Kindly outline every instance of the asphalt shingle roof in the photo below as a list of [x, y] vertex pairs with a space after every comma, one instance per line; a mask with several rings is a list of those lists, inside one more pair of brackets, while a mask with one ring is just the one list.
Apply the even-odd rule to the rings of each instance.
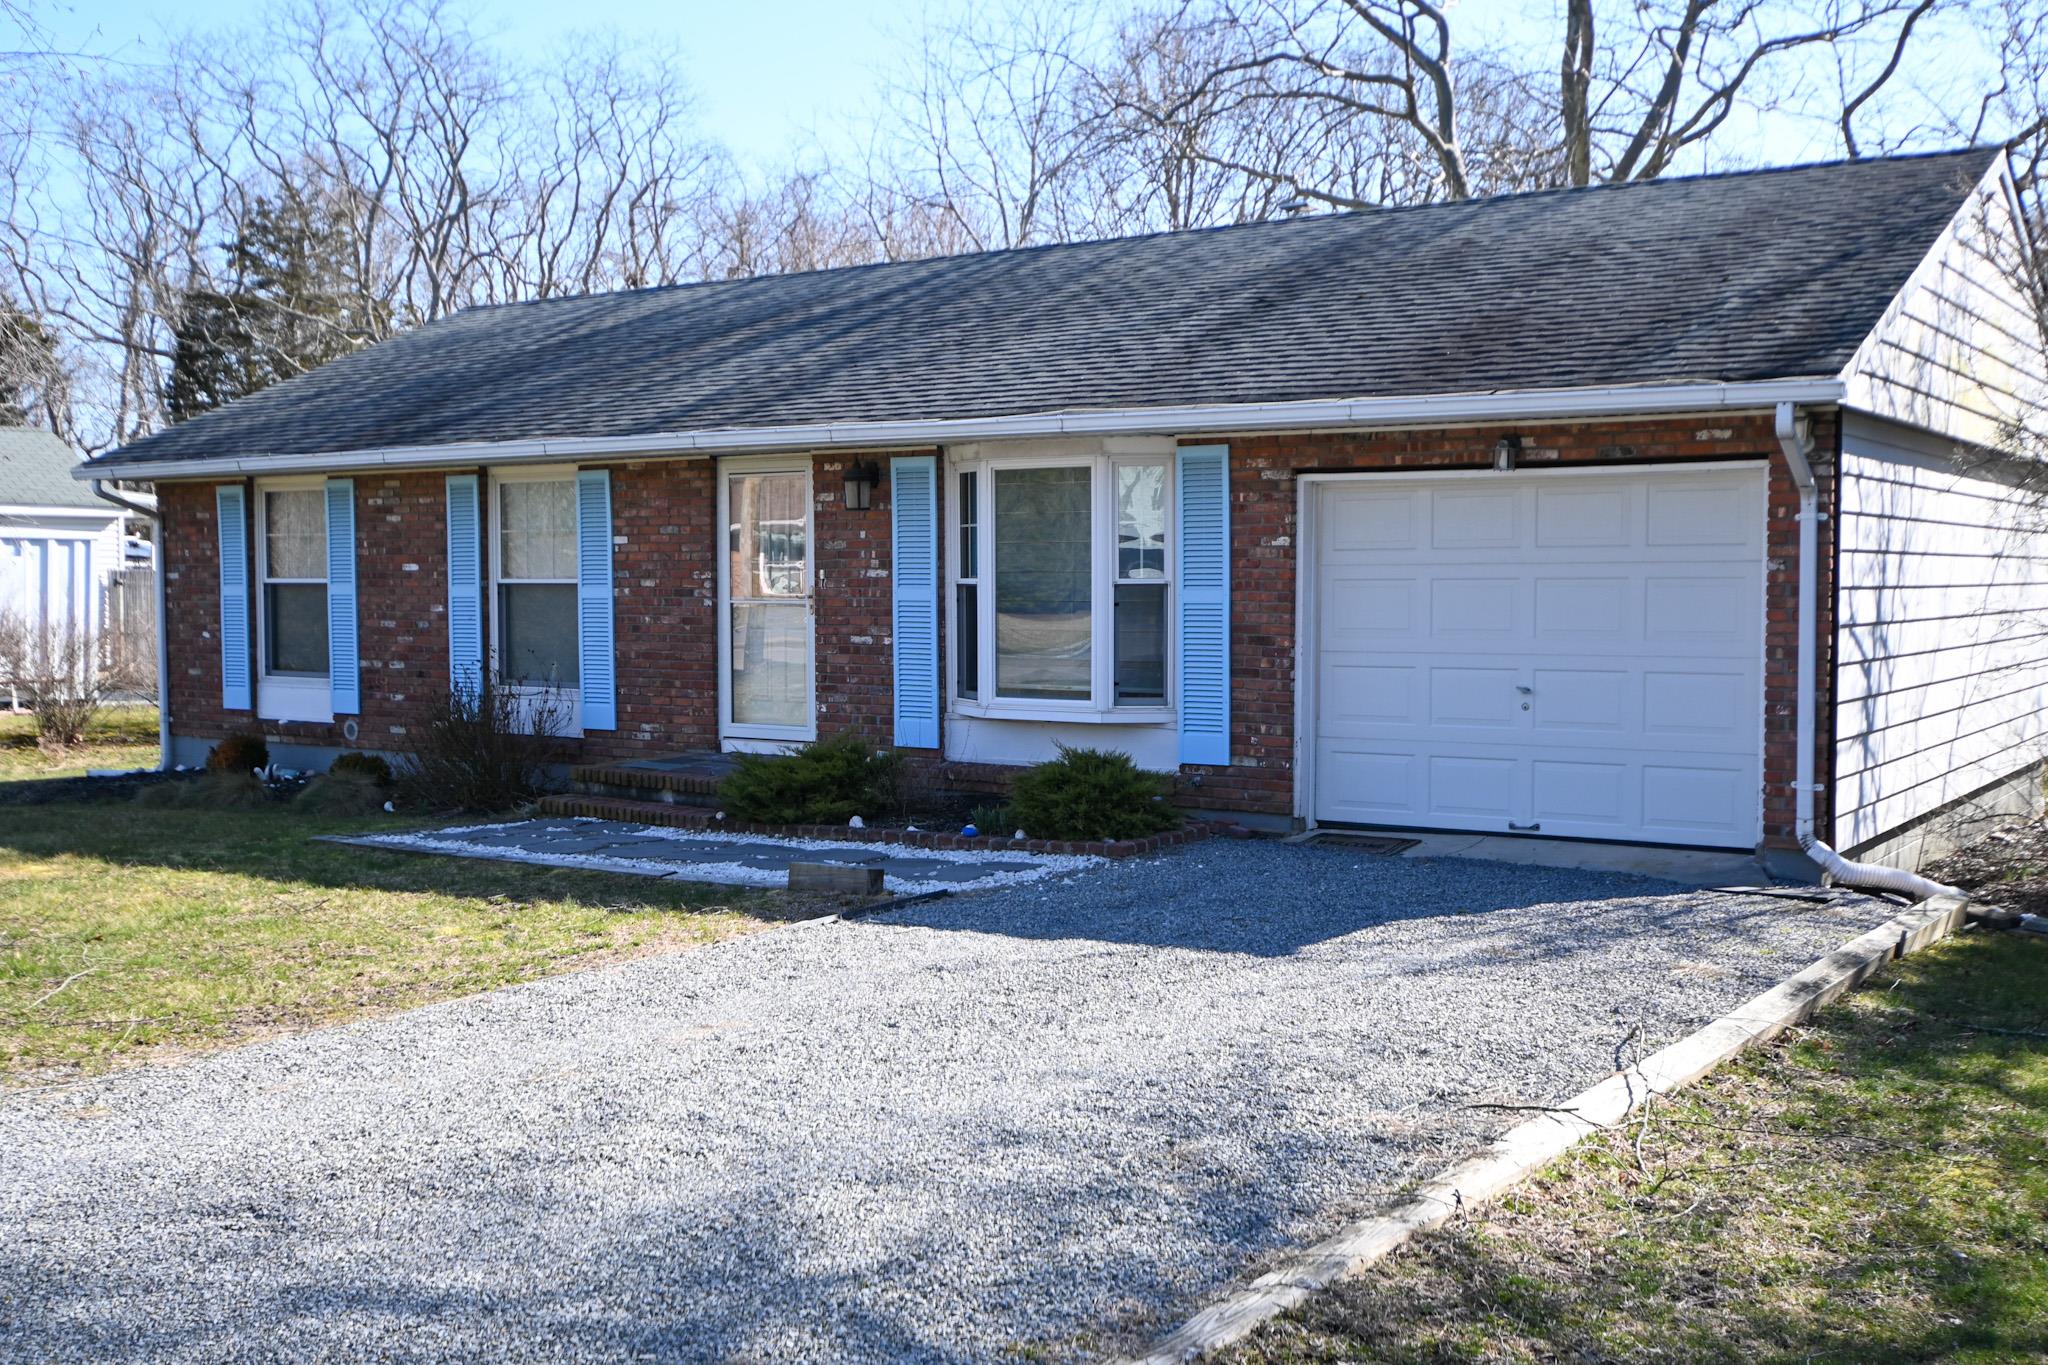
[[0, 505], [73, 508], [88, 507], [112, 513], [118, 510], [95, 496], [88, 484], [73, 479], [72, 472], [79, 462], [76, 453], [62, 440], [48, 431], [36, 428], [0, 427]]
[[1583, 189], [482, 308], [425, 326], [125, 448], [123, 461], [322, 453], [453, 442], [646, 434], [828, 422], [932, 420], [1102, 409], [1832, 376], [1839, 373], [1995, 155], [1970, 151]]

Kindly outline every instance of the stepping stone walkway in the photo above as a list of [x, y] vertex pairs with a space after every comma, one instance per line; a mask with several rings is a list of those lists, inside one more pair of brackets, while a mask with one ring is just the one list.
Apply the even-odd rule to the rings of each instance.
[[989, 889], [1101, 865], [1106, 860], [1090, 856], [1010, 852], [928, 850], [890, 843], [858, 843], [676, 830], [626, 822], [556, 817], [405, 833], [329, 837], [333, 843], [604, 871], [739, 886], [784, 886], [792, 861], [882, 868], [886, 889], [896, 894]]

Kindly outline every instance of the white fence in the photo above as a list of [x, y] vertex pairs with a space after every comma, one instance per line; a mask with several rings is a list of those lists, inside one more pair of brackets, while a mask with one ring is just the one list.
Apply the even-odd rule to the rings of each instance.
[[[96, 643], [100, 665], [153, 685], [155, 568], [146, 564], [129, 564], [120, 518], [54, 509], [48, 514], [0, 519], [0, 618], [12, 618], [33, 632]], [[12, 697], [0, 693], [0, 702], [12, 702]]]

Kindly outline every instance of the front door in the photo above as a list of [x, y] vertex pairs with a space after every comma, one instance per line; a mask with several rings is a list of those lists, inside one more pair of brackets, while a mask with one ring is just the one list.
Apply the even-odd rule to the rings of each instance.
[[748, 461], [725, 461], [721, 467], [720, 511], [724, 534], [721, 568], [721, 736], [731, 748], [814, 739], [810, 467], [807, 461]]

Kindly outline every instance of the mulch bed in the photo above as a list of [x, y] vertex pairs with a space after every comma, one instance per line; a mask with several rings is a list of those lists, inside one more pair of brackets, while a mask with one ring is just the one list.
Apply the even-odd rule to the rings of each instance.
[[599, 796], [563, 794], [547, 797], [540, 806], [545, 815], [627, 821], [728, 834], [770, 836], [862, 843], [884, 842], [934, 850], [1004, 851], [1098, 856], [1116, 858], [1140, 856], [1217, 835], [1229, 837], [1252, 837], [1252, 831], [1235, 826], [1193, 820], [1178, 830], [1141, 839], [1116, 841], [1015, 840], [1007, 837], [974, 836], [892, 827], [853, 828], [836, 825], [771, 825], [716, 819], [713, 813], [696, 808]]
[[102, 778], [80, 776], [57, 778], [25, 779], [0, 783], [0, 806], [35, 806], [53, 804], [129, 804], [144, 787], [190, 777], [194, 774], [151, 770], [145, 772]]
[[1921, 869], [1926, 876], [1980, 895], [1983, 901], [2016, 911], [2048, 915], [2048, 823], [2033, 821], [2004, 826], [1978, 842]]

